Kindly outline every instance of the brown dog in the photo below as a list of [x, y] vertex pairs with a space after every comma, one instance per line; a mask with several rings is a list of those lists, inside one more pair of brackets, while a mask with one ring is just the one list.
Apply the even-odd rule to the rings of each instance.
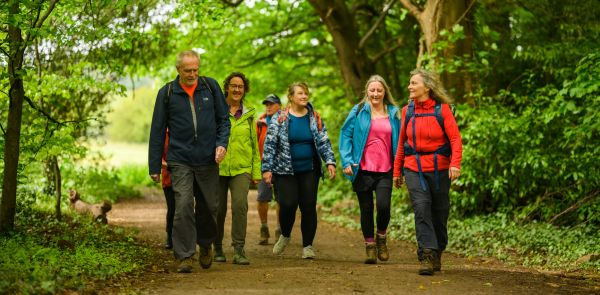
[[100, 203], [96, 204], [90, 204], [80, 199], [79, 193], [75, 190], [69, 190], [69, 199], [71, 203], [71, 207], [75, 209], [78, 213], [85, 214], [91, 214], [94, 220], [106, 224], [107, 222], [106, 213], [110, 211], [112, 207], [112, 205], [110, 201], [105, 200]]

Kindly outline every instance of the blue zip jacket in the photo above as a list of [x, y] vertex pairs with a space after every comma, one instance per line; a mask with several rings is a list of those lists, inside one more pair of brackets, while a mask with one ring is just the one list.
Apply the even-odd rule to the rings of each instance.
[[[355, 105], [350, 112], [341, 129], [339, 141], [339, 150], [343, 168], [356, 164], [360, 164], [368, 136], [371, 124], [371, 115], [370, 104], [365, 102], [361, 110], [357, 113], [360, 104]], [[391, 157], [392, 167], [394, 161], [397, 148], [401, 123], [398, 117], [398, 107], [391, 105], [387, 105], [388, 116], [392, 130], [392, 153]], [[354, 182], [360, 166], [352, 166], [353, 174], [352, 176], [344, 174], [345, 177]]]
[[155, 103], [150, 133], [148, 158], [149, 164], [149, 174], [161, 174], [161, 160], [164, 148], [164, 143], [167, 127], [169, 131], [169, 139], [167, 157], [166, 161], [192, 166], [203, 166], [215, 164], [215, 150], [218, 145], [227, 148], [230, 130], [230, 122], [228, 116], [229, 110], [219, 84], [213, 78], [205, 77], [206, 82], [210, 88], [209, 90], [204, 81], [199, 78], [197, 86], [193, 94], [194, 98], [194, 107], [196, 116], [196, 128], [194, 128], [194, 119], [188, 95], [180, 85], [178, 76], [171, 84], [172, 92], [168, 102], [168, 106], [164, 105], [168, 90], [168, 83], [159, 90]]
[[[289, 114], [287, 119], [279, 123], [279, 116], [283, 113], [280, 111], [271, 118], [265, 141], [262, 162], [262, 173], [270, 171], [274, 174], [283, 175], [293, 175], [292, 161], [290, 149], [290, 145], [288, 136], [289, 118]], [[317, 121], [313, 113], [313, 107], [310, 103], [307, 105], [311, 132], [312, 132], [315, 146], [317, 151], [320, 156], [319, 160], [323, 159], [327, 165], [331, 164], [335, 166], [336, 162], [332, 147], [324, 123], [322, 123], [322, 129], [318, 130]], [[322, 167], [315, 167], [316, 170]]]

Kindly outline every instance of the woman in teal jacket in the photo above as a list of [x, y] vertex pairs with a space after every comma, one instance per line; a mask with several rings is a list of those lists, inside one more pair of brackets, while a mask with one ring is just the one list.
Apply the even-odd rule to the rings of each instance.
[[[364, 99], [352, 108], [341, 130], [339, 145], [340, 155], [344, 174], [351, 181], [359, 201], [361, 216], [361, 226], [366, 246], [367, 257], [364, 263], [371, 264], [377, 263], [377, 258], [382, 261], [387, 261], [389, 257], [386, 241], [386, 233], [390, 218], [390, 205], [391, 199], [393, 163], [398, 142], [398, 137], [400, 129], [400, 120], [398, 114], [398, 109], [387, 84], [381, 76], [374, 75], [366, 82]], [[374, 215], [373, 192], [376, 196], [377, 218], [377, 234], [375, 238], [374, 230]]]
[[243, 73], [233, 72], [224, 80], [224, 90], [229, 108], [229, 117], [231, 125], [227, 154], [219, 166], [219, 205], [217, 217], [218, 232], [215, 244], [215, 254], [214, 261], [219, 262], [225, 262], [226, 258], [223, 251], [222, 244], [227, 207], [228, 190], [231, 192], [231, 209], [232, 213], [231, 232], [232, 245], [234, 249], [233, 264], [246, 265], [250, 263], [244, 252], [246, 234], [248, 205], [247, 198], [249, 187], [251, 182], [257, 183], [261, 180], [260, 161], [256, 129], [256, 111], [254, 107], [245, 104], [244, 98], [249, 89], [249, 82]]

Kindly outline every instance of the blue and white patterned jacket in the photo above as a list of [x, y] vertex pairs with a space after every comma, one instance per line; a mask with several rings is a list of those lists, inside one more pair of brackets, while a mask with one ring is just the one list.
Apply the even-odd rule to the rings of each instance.
[[[288, 134], [289, 120], [289, 116], [279, 124], [279, 118], [282, 113], [281, 111], [273, 115], [269, 125], [264, 145], [264, 149], [261, 167], [262, 172], [270, 172], [280, 175], [293, 175], [292, 161]], [[317, 121], [313, 112], [313, 107], [310, 103], [307, 105], [311, 132], [313, 136], [315, 147], [321, 159], [325, 161], [326, 165], [335, 165], [336, 162], [332, 147], [324, 123], [322, 123], [322, 128], [318, 131]]]

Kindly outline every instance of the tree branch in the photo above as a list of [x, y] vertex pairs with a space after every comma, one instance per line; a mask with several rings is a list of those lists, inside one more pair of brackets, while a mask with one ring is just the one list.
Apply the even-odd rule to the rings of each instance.
[[404, 7], [418, 20], [420, 17], [422, 13], [422, 10], [420, 9], [409, 0], [400, 0]]
[[32, 108], [37, 111], [43, 115], [49, 120], [57, 124], [62, 124], [62, 123], [55, 119], [40, 108], [37, 107], [29, 97], [25, 96], [24, 97], [25, 101], [27, 101], [31, 108]]
[[375, 31], [381, 24], [384, 20], [392, 6], [394, 5], [397, 0], [390, 0], [388, 3], [384, 4], [384, 5], [383, 9], [379, 18], [375, 23], [363, 37], [360, 41], [358, 45], [358, 49], [362, 49], [364, 46], [367, 40], [372, 36]]
[[374, 56], [372, 60], [373, 63], [376, 63], [387, 54], [392, 52], [401, 47], [404, 43], [402, 38], [398, 38], [398, 39], [395, 45], [391, 47], [387, 48], [383, 50], [379, 53]]
[[591, 194], [580, 200], [565, 210], [558, 214], [548, 221], [550, 224], [554, 224], [554, 222], [562, 216], [571, 212], [577, 209], [583, 204], [589, 201], [595, 197], [600, 193], [600, 190], [595, 190]]
[[464, 12], [456, 21], [454, 24], [455, 25], [460, 23], [466, 16], [469, 11], [472, 7], [476, 0], [472, 0], [469, 5], [467, 9]]
[[48, 8], [44, 14], [35, 24], [35, 28], [40, 28], [43, 24], [47, 18], [51, 13], [55, 7], [55, 6], [58, 1], [59, 0], [51, 0]]

